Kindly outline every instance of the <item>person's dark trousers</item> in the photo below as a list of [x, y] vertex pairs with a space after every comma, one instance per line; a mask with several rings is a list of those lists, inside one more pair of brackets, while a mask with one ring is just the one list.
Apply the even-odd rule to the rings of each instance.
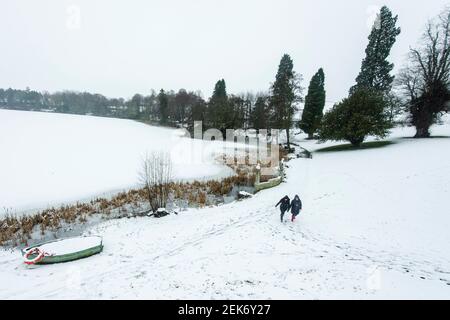
[[284, 218], [285, 211], [281, 211], [281, 215], [280, 216], [281, 222], [283, 222], [283, 218]]

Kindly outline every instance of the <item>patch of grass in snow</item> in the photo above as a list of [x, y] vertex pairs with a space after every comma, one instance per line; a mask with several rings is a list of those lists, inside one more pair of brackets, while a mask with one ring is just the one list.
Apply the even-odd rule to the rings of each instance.
[[436, 135], [438, 136], [432, 136], [424, 138], [405, 137], [400, 138], [402, 139], [409, 140], [417, 140], [424, 139], [422, 140], [433, 139], [450, 139], [450, 136]]
[[363, 143], [360, 147], [356, 147], [351, 144], [345, 144], [334, 146], [324, 148], [314, 151], [320, 153], [325, 152], [334, 152], [347, 151], [351, 151], [369, 149], [379, 148], [386, 147], [386, 146], [394, 144], [394, 142], [390, 141], [374, 141], [372, 142], [367, 142]]

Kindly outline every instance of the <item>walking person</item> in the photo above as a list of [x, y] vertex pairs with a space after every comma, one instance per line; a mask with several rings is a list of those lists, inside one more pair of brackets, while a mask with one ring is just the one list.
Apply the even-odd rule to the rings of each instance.
[[299, 214], [302, 209], [302, 202], [299, 196], [297, 194], [292, 201], [290, 205], [290, 209], [291, 211], [292, 217], [291, 221], [294, 222], [296, 218]]
[[281, 214], [280, 215], [281, 222], [283, 222], [284, 215], [286, 211], [289, 211], [290, 205], [290, 199], [287, 195], [281, 199], [276, 205], [275, 207], [278, 207], [280, 204], [280, 210]]

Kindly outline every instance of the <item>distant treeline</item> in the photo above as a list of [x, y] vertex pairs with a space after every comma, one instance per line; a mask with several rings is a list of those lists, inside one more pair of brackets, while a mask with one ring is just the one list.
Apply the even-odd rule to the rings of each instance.
[[206, 101], [200, 91], [193, 92], [182, 89], [178, 91], [166, 91], [162, 89], [158, 92], [151, 90], [149, 95], [136, 94], [130, 99], [126, 100], [122, 98], [108, 98], [100, 94], [94, 94], [86, 92], [66, 91], [52, 93], [35, 91], [28, 88], [24, 90], [10, 89], [0, 89], [0, 108], [6, 109], [30, 111], [40, 111], [130, 119], [174, 127], [185, 127], [192, 130], [194, 121], [203, 121], [203, 129], [214, 128], [224, 131], [228, 129], [244, 129], [249, 128], [266, 129], [271, 122], [275, 128], [275, 110], [269, 113], [269, 94], [263, 93], [255, 95], [251, 93], [245, 93], [237, 95], [227, 95], [225, 80], [221, 79], [216, 83], [212, 97]]
[[[0, 108], [30, 111], [42, 111], [73, 114], [123, 118], [130, 119], [148, 121], [160, 121], [162, 117], [166, 118], [167, 125], [178, 123], [182, 124], [188, 120], [189, 110], [196, 104], [204, 102], [199, 93], [189, 92], [183, 89], [176, 93], [172, 91], [166, 93], [162, 89], [159, 94], [152, 90], [150, 95], [135, 94], [131, 99], [127, 100], [120, 98], [108, 98], [100, 94], [94, 94], [86, 92], [66, 91], [52, 93], [46, 92], [38, 92], [30, 89], [20, 90], [10, 88], [6, 90], [0, 88]], [[163, 110], [161, 110], [160, 103], [167, 104]], [[167, 99], [167, 103], [163, 101]]]

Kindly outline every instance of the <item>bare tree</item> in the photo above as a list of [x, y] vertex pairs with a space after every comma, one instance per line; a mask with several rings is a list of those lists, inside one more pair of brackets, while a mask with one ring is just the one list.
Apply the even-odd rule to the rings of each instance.
[[403, 90], [404, 95], [406, 98], [406, 106], [410, 116], [411, 124], [416, 127], [416, 138], [430, 137], [429, 128], [438, 121], [443, 114], [450, 111], [449, 105], [450, 95], [450, 8], [447, 8], [444, 12], [435, 19], [429, 22], [420, 47], [411, 49], [409, 59], [409, 63], [401, 72], [398, 78], [398, 83]]
[[389, 121], [393, 127], [397, 122], [398, 117], [403, 113], [404, 109], [403, 102], [400, 96], [393, 92], [389, 92], [385, 97], [386, 101], [386, 110]]
[[172, 172], [172, 161], [169, 153], [165, 152], [154, 152], [145, 157], [142, 164], [142, 167], [139, 173], [139, 178], [141, 183], [146, 191], [149, 204], [153, 212], [155, 212], [160, 208], [165, 208], [171, 190]]

